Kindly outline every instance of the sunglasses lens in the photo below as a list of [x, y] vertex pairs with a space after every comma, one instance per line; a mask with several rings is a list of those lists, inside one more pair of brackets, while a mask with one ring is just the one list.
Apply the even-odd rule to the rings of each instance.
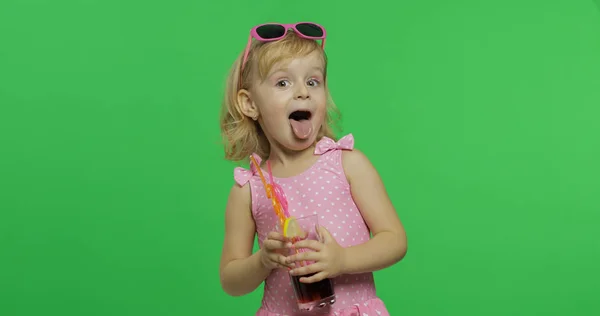
[[315, 24], [311, 23], [301, 23], [296, 25], [296, 29], [304, 35], [306, 36], [313, 37], [322, 37], [324, 32], [323, 33], [323, 29], [319, 26]]
[[256, 33], [261, 37], [265, 39], [271, 39], [281, 37], [284, 35], [286, 30], [283, 26], [274, 24], [268, 24], [270, 25], [265, 25], [261, 26], [256, 29]]

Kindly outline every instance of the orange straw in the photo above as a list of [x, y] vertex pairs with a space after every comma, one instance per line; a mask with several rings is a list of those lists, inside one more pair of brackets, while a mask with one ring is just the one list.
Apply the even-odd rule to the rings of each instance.
[[257, 170], [265, 188], [267, 196], [267, 198], [271, 199], [274, 210], [279, 219], [282, 226], [282, 228], [285, 221], [285, 217], [282, 209], [281, 204], [277, 199], [277, 197], [273, 193], [271, 184], [267, 183], [265, 178], [262, 173], [261, 169], [259, 165], [253, 156], [250, 156], [251, 159]]
[[[255, 166], [257, 170], [263, 184], [266, 190], [267, 198], [271, 199], [274, 209], [274, 210], [280, 221], [281, 226], [283, 231], [283, 227], [285, 220], [285, 216], [281, 205], [273, 191], [272, 185], [267, 183], [265, 178], [262, 173], [260, 166], [257, 162], [253, 156], [250, 156], [252, 162]], [[300, 266], [305, 266], [307, 262], [304, 261], [300, 262]], [[295, 253], [303, 252], [305, 251], [299, 251], [298, 249], [294, 248]]]

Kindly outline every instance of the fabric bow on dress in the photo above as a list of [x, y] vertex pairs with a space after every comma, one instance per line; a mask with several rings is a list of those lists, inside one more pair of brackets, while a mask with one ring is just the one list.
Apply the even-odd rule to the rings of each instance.
[[337, 143], [331, 138], [324, 136], [317, 144], [314, 153], [320, 155], [325, 153], [331, 150], [338, 149], [349, 150], [353, 149], [354, 145], [354, 138], [352, 134], [349, 134], [341, 138]]
[[[258, 170], [257, 170], [255, 165], [251, 162], [250, 165], [250, 170], [240, 167], [236, 167], [234, 170], [234, 178], [237, 184], [241, 186], [245, 185], [252, 177], [253, 175], [257, 174]], [[259, 165], [261, 164], [262, 160], [257, 154], [253, 153], [252, 155]]]

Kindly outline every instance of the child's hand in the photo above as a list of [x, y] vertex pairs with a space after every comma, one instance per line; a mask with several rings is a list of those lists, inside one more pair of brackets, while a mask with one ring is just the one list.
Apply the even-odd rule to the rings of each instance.
[[264, 266], [269, 270], [277, 268], [293, 268], [293, 264], [287, 264], [285, 258], [283, 250], [287, 248], [291, 247], [291, 243], [285, 239], [282, 235], [276, 232], [270, 232], [267, 237], [264, 241], [261, 251], [261, 261]]
[[300, 262], [306, 260], [315, 262], [306, 266], [293, 269], [289, 272], [293, 275], [305, 275], [315, 273], [313, 276], [300, 278], [300, 281], [304, 283], [313, 283], [328, 278], [332, 278], [342, 274], [343, 268], [345, 250], [336, 241], [322, 225], [319, 229], [323, 242], [312, 240], [303, 240], [294, 244], [294, 248], [307, 248], [315, 251], [301, 252], [287, 257], [286, 263]]

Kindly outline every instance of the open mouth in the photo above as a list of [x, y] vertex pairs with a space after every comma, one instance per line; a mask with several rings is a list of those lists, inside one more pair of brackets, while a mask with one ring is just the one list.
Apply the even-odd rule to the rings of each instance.
[[311, 117], [311, 113], [310, 111], [302, 110], [292, 112], [289, 116], [289, 119], [298, 121], [305, 120], [309, 120]]
[[305, 139], [309, 136], [312, 131], [312, 124], [310, 120], [312, 115], [311, 111], [303, 110], [293, 111], [289, 116], [289, 121], [295, 136], [301, 139]]

